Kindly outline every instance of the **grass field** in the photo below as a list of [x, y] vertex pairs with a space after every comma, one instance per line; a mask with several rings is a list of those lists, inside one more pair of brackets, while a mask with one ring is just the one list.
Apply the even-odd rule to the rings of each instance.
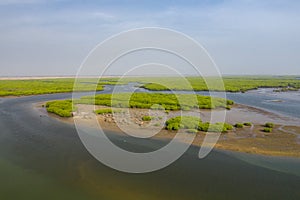
[[[187, 77], [187, 79], [191, 84], [192, 87], [190, 87], [186, 84], [184, 80], [180, 79], [170, 78], [164, 78], [163, 80], [157, 81], [161, 84], [149, 83], [145, 83], [142, 87], [149, 90], [159, 91], [164, 90], [190, 90], [192, 89], [196, 91], [205, 91], [209, 90], [216, 91], [222, 91], [235, 92], [244, 92], [248, 90], [256, 89], [264, 87], [271, 88], [269, 87], [280, 88], [282, 89], [279, 91], [285, 91], [298, 90], [300, 87], [300, 80], [295, 77], [290, 76], [282, 77], [274, 77], [268, 76], [264, 77], [244, 76], [246, 77], [237, 76], [235, 77], [223, 77], [224, 87], [223, 89], [219, 84], [214, 85], [210, 84], [210, 89], [206, 85], [205, 80], [199, 77]], [[206, 78], [212, 84], [216, 78]]]
[[[300, 89], [300, 80], [295, 76], [235, 76], [230, 77], [226, 75], [223, 79], [225, 87], [221, 87], [220, 84], [213, 84], [216, 78], [206, 78], [211, 83], [211, 87], [207, 88], [206, 84], [204, 79], [199, 77], [188, 77], [186, 78], [192, 86], [187, 85], [185, 80], [174, 77], [153, 77], [149, 78], [145, 77], [133, 77], [121, 79], [118, 83], [118, 78], [103, 78], [98, 81], [94, 78], [79, 79], [77, 84], [76, 91], [80, 91], [103, 90], [103, 85], [126, 84], [130, 82], [136, 82], [141, 83], [143, 88], [154, 91], [169, 90], [186, 90], [207, 91], [208, 89], [216, 91], [223, 91], [224, 89], [229, 92], [244, 92], [248, 90], [255, 89], [262, 87], [268, 87], [281, 88], [275, 91], [283, 92], [286, 91], [294, 91]], [[69, 92], [73, 92], [74, 78], [61, 78], [59, 79], [47, 79], [25, 80], [0, 80], [0, 96], [13, 96], [30, 95], [45, 94]]]
[[215, 97], [204, 96], [200, 95], [184, 94], [177, 94], [149, 93], [120, 93], [116, 94], [101, 94], [94, 96], [87, 96], [83, 97], [79, 100], [76, 100], [75, 103], [86, 104], [91, 104], [109, 106], [113, 107], [130, 108], [138, 108], [174, 110], [190, 110], [196, 108], [206, 109], [223, 108], [227, 108], [234, 103], [233, 101]]
[[[110, 94], [101, 94], [94, 96], [85, 96], [73, 101], [75, 105], [72, 109], [72, 100], [65, 100], [53, 101], [47, 102], [46, 107], [47, 111], [58, 115], [64, 117], [70, 117], [73, 110], [76, 109], [76, 104], [91, 104], [100, 105], [119, 108], [141, 108], [154, 109], [177, 110], [188, 110], [201, 108], [203, 109], [226, 108], [235, 103], [233, 101], [215, 97], [204, 96], [200, 95], [183, 94], [177, 95], [173, 94], [151, 93], [119, 93], [114, 95]], [[103, 113], [111, 111], [110, 110], [106, 110]], [[103, 111], [95, 111], [98, 113]]]
[[46, 103], [46, 110], [51, 113], [53, 113], [59, 116], [64, 117], [71, 117], [73, 111], [76, 111], [76, 106], [73, 106], [72, 101], [73, 100], [57, 100], [55, 101], [51, 101]]
[[[0, 96], [20, 96], [44, 94], [58, 93], [73, 92], [74, 80], [73, 78], [59, 78], [57, 79], [47, 79], [25, 80], [0, 80]], [[89, 91], [95, 88], [98, 90], [103, 90], [103, 85], [107, 85], [116, 84], [115, 80], [101, 79], [97, 85], [97, 79], [79, 79], [77, 87], [77, 91]]]

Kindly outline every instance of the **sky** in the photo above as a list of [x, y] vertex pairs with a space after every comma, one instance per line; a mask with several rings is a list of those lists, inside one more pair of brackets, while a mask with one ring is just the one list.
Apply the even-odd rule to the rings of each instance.
[[204, 46], [218, 66], [221, 74], [252, 75], [265, 74], [278, 75], [300, 75], [300, 1], [296, 0], [184, 0], [145, 1], [141, 0], [93, 0], [87, 1], [75, 0], [0, 0], [0, 76], [38, 76], [75, 75], [83, 60], [96, 45], [114, 34], [131, 29], [146, 27], [159, 27], [173, 29], [191, 37]]

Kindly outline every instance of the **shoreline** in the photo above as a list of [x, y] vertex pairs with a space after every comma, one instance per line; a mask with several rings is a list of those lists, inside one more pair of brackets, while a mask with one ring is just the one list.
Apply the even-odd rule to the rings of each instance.
[[[276, 156], [300, 158], [300, 126], [297, 126], [297, 120], [292, 120], [291, 118], [283, 116], [278, 117], [278, 115], [258, 108], [237, 104], [229, 112], [233, 110], [234, 111], [230, 116], [237, 115], [235, 119], [230, 119], [231, 125], [234, 120], [241, 119], [245, 111], [249, 114], [250, 112], [252, 117], [256, 115], [259, 116], [256, 120], [261, 121], [261, 117], [267, 117], [269, 120], [273, 118], [276, 125], [273, 129], [272, 133], [268, 133], [262, 132], [263, 127], [261, 123], [254, 122], [251, 127], [245, 127], [241, 129], [236, 128], [233, 130], [221, 134], [219, 139], [214, 148], [231, 151], [269, 156]], [[147, 135], [147, 127], [151, 122], [143, 122], [141, 126], [138, 122], [133, 127], [123, 124], [119, 127], [116, 121], [112, 116], [97, 115], [96, 120], [104, 131], [108, 131], [120, 135], [127, 135], [128, 137], [127, 131], [133, 131], [135, 135], [142, 133]], [[85, 116], [74, 115], [74, 117], [66, 118], [60, 117], [52, 113], [48, 113], [45, 108], [40, 106], [45, 102], [40, 102], [39, 104], [35, 104], [35, 107], [40, 107], [39, 111], [42, 112], [50, 117], [65, 123], [74, 124], [74, 120], [79, 120], [86, 126], [90, 128], [96, 128], [94, 119], [90, 115], [91, 113], [84, 112]], [[153, 123], [148, 127], [148, 131], [151, 131], [160, 129], [157, 134], [149, 138], [171, 140], [176, 135], [176, 131], [165, 130], [163, 126], [155, 127]], [[198, 132], [195, 137], [192, 145], [200, 147], [205, 136], [205, 132]], [[132, 114], [142, 116], [149, 110], [137, 109], [129, 109]], [[170, 116], [176, 112], [169, 114]], [[284, 123], [277, 123], [279, 122], [286, 122]], [[97, 106], [103, 108], [103, 106]]]

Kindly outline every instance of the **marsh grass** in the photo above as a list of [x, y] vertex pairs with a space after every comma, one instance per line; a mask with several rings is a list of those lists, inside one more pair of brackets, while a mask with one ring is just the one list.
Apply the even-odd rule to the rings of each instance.
[[130, 108], [155, 109], [175, 110], [179, 110], [204, 109], [225, 108], [229, 105], [235, 104], [230, 100], [226, 100], [221, 98], [198, 95], [186, 94], [177, 94], [149, 93], [119, 93], [117, 94], [101, 94], [94, 96], [85, 96], [80, 99], [75, 101], [75, 103], [84, 104], [91, 104], [107, 106], [111, 107]]
[[53, 113], [59, 116], [64, 117], [70, 117], [72, 116], [72, 112], [77, 110], [77, 108], [72, 106], [72, 100], [57, 100], [55, 101], [47, 102], [46, 105], [46, 110], [51, 113]]

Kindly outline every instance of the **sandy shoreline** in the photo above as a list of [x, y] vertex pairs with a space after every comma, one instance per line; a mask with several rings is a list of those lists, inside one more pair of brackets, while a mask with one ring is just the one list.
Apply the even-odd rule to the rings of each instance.
[[[226, 133], [222, 133], [215, 147], [219, 149], [248, 153], [273, 156], [300, 157], [300, 131], [299, 120], [293, 119], [289, 117], [282, 116], [256, 108], [237, 104], [231, 110], [227, 111], [225, 122], [232, 124], [244, 122], [250, 122], [254, 125], [250, 127], [245, 127], [240, 129], [236, 128]], [[79, 105], [78, 113], [72, 118], [63, 118], [47, 112], [44, 108], [40, 106], [44, 103], [35, 104], [43, 114], [47, 114], [52, 117], [64, 122], [73, 124], [74, 120], [90, 128], [97, 128], [99, 124], [103, 130], [123, 135], [127, 133], [133, 133], [131, 135], [145, 138], [154, 135], [153, 137], [159, 139], [171, 139], [176, 135], [176, 131], [169, 131], [164, 129], [164, 123], [165, 119], [178, 115], [180, 111], [172, 111], [167, 115], [148, 122], [141, 121], [142, 116], [151, 115], [158, 116], [163, 113], [151, 113], [146, 109], [129, 109], [131, 117], [119, 117], [116, 115], [96, 115], [93, 114], [94, 106], [88, 105]], [[205, 136], [205, 132], [198, 132], [192, 144], [200, 147]], [[266, 133], [262, 131], [264, 122], [272, 122], [276, 124], [271, 133]], [[202, 121], [209, 121], [210, 117], [209, 110], [199, 110]], [[193, 115], [194, 112], [186, 111], [182, 115]], [[105, 106], [96, 106], [96, 109], [103, 108]], [[131, 120], [132, 122], [127, 122]]]

